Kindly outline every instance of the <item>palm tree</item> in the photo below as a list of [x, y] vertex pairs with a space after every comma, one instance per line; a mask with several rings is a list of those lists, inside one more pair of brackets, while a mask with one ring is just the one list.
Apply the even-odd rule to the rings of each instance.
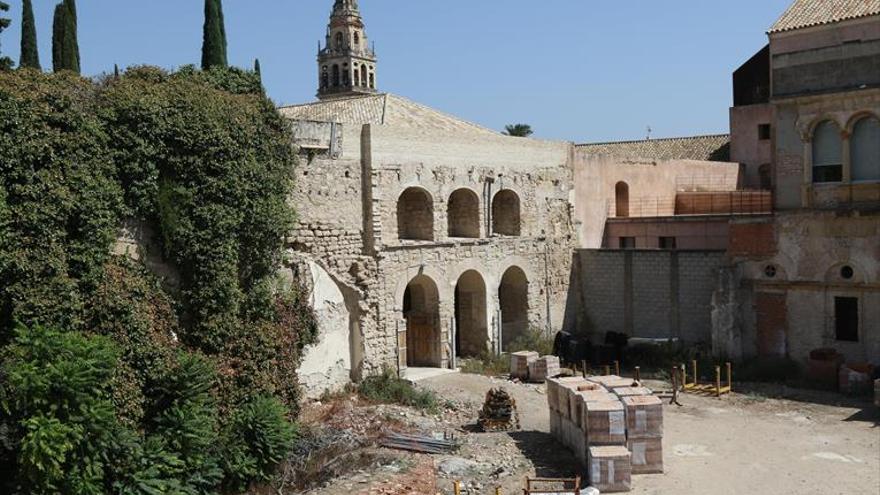
[[528, 137], [532, 135], [533, 131], [530, 125], [526, 124], [514, 124], [505, 126], [505, 131], [503, 134], [514, 137]]

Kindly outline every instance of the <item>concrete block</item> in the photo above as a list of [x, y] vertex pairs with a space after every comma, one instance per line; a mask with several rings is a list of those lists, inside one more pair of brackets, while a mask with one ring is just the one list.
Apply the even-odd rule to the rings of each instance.
[[589, 448], [588, 471], [590, 485], [600, 490], [601, 493], [610, 493], [627, 492], [631, 490], [632, 484], [631, 478], [632, 474], [631, 455], [625, 446], [602, 446]]
[[527, 351], [521, 351], [510, 354], [510, 376], [513, 378], [518, 378], [524, 380], [529, 377], [529, 364], [539, 359], [539, 355], [537, 352]]
[[613, 393], [618, 397], [622, 399], [622, 398], [632, 396], [646, 396], [653, 395], [653, 391], [645, 387], [619, 387], [613, 389]]
[[528, 364], [529, 376], [529, 381], [535, 383], [539, 383], [543, 382], [547, 379], [559, 375], [561, 372], [561, 368], [559, 358], [555, 356], [544, 356]]

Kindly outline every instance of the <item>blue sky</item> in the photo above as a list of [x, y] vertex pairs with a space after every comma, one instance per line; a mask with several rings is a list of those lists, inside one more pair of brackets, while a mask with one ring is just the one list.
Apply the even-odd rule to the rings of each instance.
[[[508, 123], [523, 122], [533, 125], [537, 137], [587, 142], [644, 138], [650, 124], [653, 138], [727, 132], [732, 72], [767, 42], [765, 32], [792, 0], [360, 0], [368, 32], [379, 54], [378, 81], [381, 90], [392, 92], [498, 130]], [[111, 72], [114, 62], [121, 66], [149, 64], [170, 68], [200, 61], [203, 0], [79, 0], [80, 43], [84, 75]], [[224, 0], [230, 63], [251, 68], [254, 58], [260, 57], [265, 84], [270, 95], [279, 105], [312, 101], [317, 85], [315, 54], [318, 40], [322, 40], [333, 0]], [[51, 67], [51, 19], [55, 0], [34, 0], [41, 59], [44, 68]], [[12, 5], [13, 26], [1, 35], [2, 52], [18, 60], [21, 0], [5, 0]]]

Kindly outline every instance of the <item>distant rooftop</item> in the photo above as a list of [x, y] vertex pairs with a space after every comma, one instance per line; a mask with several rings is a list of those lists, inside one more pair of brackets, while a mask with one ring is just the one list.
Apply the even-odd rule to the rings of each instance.
[[591, 154], [615, 156], [626, 159], [639, 160], [671, 160], [675, 159], [725, 162], [730, 160], [730, 136], [725, 134], [700, 136], [643, 140], [639, 141], [632, 141], [579, 144], [577, 148]]
[[363, 125], [368, 124], [385, 125], [427, 131], [460, 131], [483, 134], [500, 135], [498, 132], [457, 118], [399, 96], [391, 94], [377, 94], [320, 101], [306, 104], [280, 107], [279, 110], [282, 115], [293, 120], [299, 120]]
[[880, 14], [880, 0], [796, 0], [770, 30], [770, 33], [778, 33], [816, 26], [831, 24], [847, 20], [862, 18]]

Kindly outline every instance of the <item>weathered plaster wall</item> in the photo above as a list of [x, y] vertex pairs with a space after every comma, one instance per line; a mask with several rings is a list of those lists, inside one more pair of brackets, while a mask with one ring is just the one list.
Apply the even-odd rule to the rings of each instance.
[[573, 207], [577, 245], [581, 248], [594, 249], [602, 246], [606, 218], [615, 214], [615, 185], [619, 182], [626, 182], [629, 187], [630, 209], [635, 217], [640, 203], [646, 205], [645, 211], [656, 210], [659, 215], [671, 215], [674, 211], [676, 192], [684, 188], [711, 191], [731, 191], [736, 189], [739, 179], [739, 164], [694, 161], [688, 160], [648, 161], [629, 160], [611, 156], [587, 154], [575, 148], [572, 165], [573, 169], [574, 193]]
[[[772, 224], [772, 242], [762, 244], [763, 249], [751, 254], [745, 249], [733, 255], [735, 281], [722, 293], [716, 294], [716, 299], [722, 300], [735, 291], [740, 314], [733, 316], [740, 327], [741, 342], [731, 341], [727, 354], [750, 356], [768, 352], [764, 342], [779, 342], [769, 350], [770, 355], [784, 355], [800, 361], [806, 360], [811, 350], [823, 347], [832, 347], [844, 354], [849, 361], [880, 363], [880, 217], [875, 213], [792, 212], [778, 214]], [[859, 299], [859, 343], [841, 342], [835, 339], [834, 297], [855, 297]], [[757, 300], [763, 295], [778, 295], [784, 303], [779, 306], [780, 315], [756, 310]], [[843, 265], [854, 269], [854, 277], [848, 281], [840, 276]], [[762, 319], [782, 322], [774, 326], [761, 325]], [[748, 220], [738, 220], [745, 228], [750, 227]]]
[[772, 166], [773, 152], [772, 127], [770, 139], [759, 139], [759, 125], [773, 125], [773, 106], [767, 103], [737, 107], [730, 108], [731, 161], [744, 165], [742, 183], [745, 188], [754, 189], [762, 188], [762, 179], [760, 171], [761, 166], [770, 167], [771, 179], [772, 183]]

